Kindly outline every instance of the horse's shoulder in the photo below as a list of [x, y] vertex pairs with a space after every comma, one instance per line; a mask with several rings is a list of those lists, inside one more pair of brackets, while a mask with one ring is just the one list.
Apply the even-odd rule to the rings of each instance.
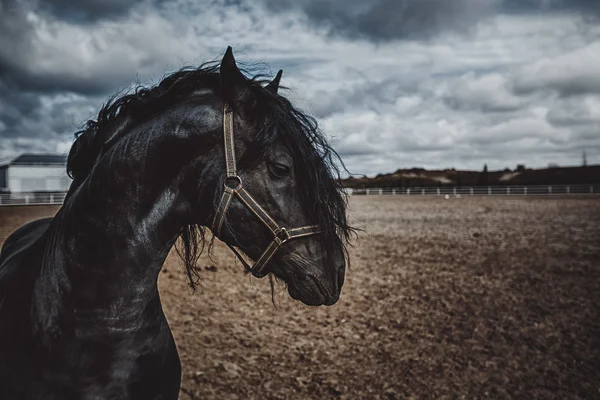
[[31, 248], [43, 235], [52, 221], [52, 218], [42, 218], [30, 222], [22, 226], [9, 235], [5, 241], [0, 252], [0, 283], [15, 271], [19, 266], [23, 258], [27, 253], [27, 250]]

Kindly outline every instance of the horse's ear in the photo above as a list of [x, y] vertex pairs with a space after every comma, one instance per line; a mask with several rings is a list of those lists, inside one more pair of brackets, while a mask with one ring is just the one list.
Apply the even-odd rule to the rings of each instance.
[[279, 87], [280, 81], [283, 72], [284, 71], [280, 69], [275, 77], [270, 83], [265, 86], [265, 89], [273, 93], [277, 93]]
[[220, 66], [220, 77], [224, 98], [227, 102], [234, 103], [238, 99], [241, 93], [245, 88], [247, 84], [246, 79], [242, 73], [237, 67], [231, 46], [228, 46]]

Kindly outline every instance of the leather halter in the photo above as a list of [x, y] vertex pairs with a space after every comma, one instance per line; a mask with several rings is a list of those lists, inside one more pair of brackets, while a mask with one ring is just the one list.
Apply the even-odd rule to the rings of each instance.
[[215, 235], [220, 235], [224, 219], [232, 199], [235, 195], [272, 233], [273, 240], [252, 267], [244, 260], [239, 252], [232, 246], [227, 244], [242, 263], [247, 271], [260, 278], [267, 275], [266, 266], [281, 246], [290, 240], [313, 235], [320, 233], [318, 226], [314, 225], [288, 229], [280, 226], [254, 199], [243, 186], [241, 178], [237, 174], [233, 126], [233, 109], [225, 102], [224, 107], [224, 142], [226, 166], [226, 176], [224, 184], [224, 191], [212, 223], [212, 230]]

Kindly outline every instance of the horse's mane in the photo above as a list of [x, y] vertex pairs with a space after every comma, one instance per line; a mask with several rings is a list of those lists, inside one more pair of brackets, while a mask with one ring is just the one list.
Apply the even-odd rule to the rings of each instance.
[[[340, 171], [336, 162], [345, 170], [344, 164], [318, 127], [316, 120], [297, 109], [285, 97], [264, 88], [265, 75], [256, 74], [247, 79], [246, 98], [250, 99], [243, 106], [249, 111], [245, 114], [261, 127], [253, 146], [245, 154], [251, 157], [261, 157], [270, 144], [280, 139], [288, 146], [295, 161], [304, 204], [310, 205], [308, 210], [325, 232], [325, 246], [332, 249], [340, 237], [345, 252], [352, 230], [346, 218], [347, 196], [340, 191]], [[96, 119], [87, 121], [81, 130], [75, 133], [76, 139], [69, 153], [66, 172], [74, 179], [67, 197], [76, 190], [87, 177], [100, 157], [134, 126], [186, 99], [198, 90], [209, 89], [223, 98], [218, 62], [209, 62], [196, 68], [186, 67], [163, 78], [157, 85], [148, 87], [138, 86], [131, 92], [112, 96], [101, 108]], [[195, 264], [205, 245], [205, 227], [189, 226], [181, 233], [178, 251], [184, 263], [191, 284], [194, 288], [197, 281]]]
[[101, 153], [107, 150], [116, 140], [133, 126], [142, 122], [171, 106], [181, 101], [195, 91], [205, 88], [209, 88], [215, 90], [220, 87], [219, 78], [219, 65], [213, 62], [204, 64], [197, 68], [185, 67], [176, 72], [164, 77], [159, 84], [149, 87], [138, 85], [131, 93], [115, 94], [102, 106], [95, 120], [89, 120], [84, 124], [83, 129], [75, 133], [76, 140], [70, 151], [67, 162], [67, 172], [73, 179], [75, 188], [87, 177]]

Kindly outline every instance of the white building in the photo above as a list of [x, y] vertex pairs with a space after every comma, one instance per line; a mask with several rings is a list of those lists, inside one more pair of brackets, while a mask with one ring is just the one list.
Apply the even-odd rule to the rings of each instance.
[[0, 161], [0, 192], [15, 194], [24, 193], [32, 193], [64, 192], [68, 190], [72, 179], [68, 177], [66, 170], [66, 165], [67, 157], [63, 155], [49, 154], [22, 154], [22, 155]]

